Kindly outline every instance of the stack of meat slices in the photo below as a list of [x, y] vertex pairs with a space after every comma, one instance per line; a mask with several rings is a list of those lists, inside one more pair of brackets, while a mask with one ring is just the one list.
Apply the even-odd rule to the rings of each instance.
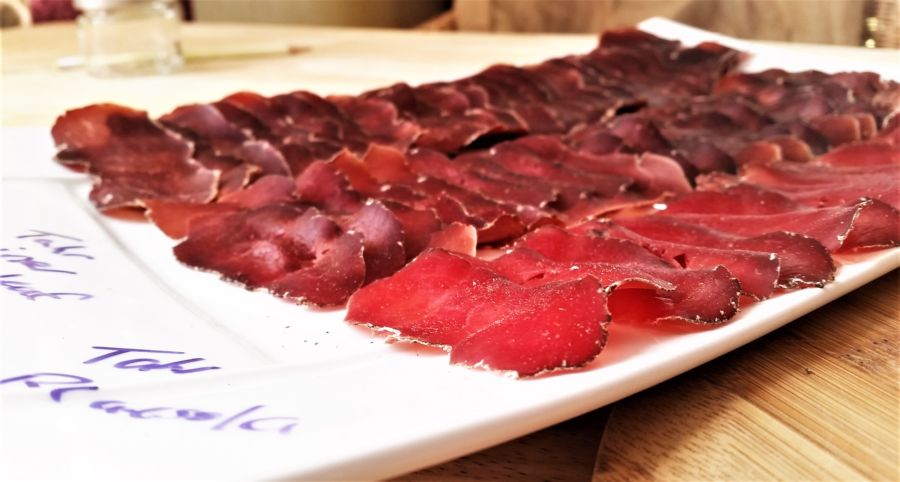
[[[743, 306], [787, 289], [822, 286], [835, 276], [833, 253], [900, 244], [898, 205], [900, 154], [900, 86], [867, 73], [838, 74], [769, 72], [727, 75], [742, 55], [711, 42], [689, 48], [633, 29], [604, 33], [596, 51], [525, 67], [495, 66], [468, 78], [413, 87], [401, 84], [351, 97], [295, 92], [268, 98], [243, 91], [211, 104], [183, 106], [153, 122], [144, 112], [113, 105], [95, 105], [67, 112], [52, 129], [63, 165], [89, 172], [96, 181], [90, 198], [100, 209], [139, 208], [170, 237], [180, 240], [174, 255], [190, 267], [217, 272], [224, 278], [292, 300], [319, 306], [348, 306], [348, 321], [391, 332], [398, 339], [446, 347], [454, 363], [509, 371], [522, 376], [585, 365], [604, 348], [609, 322], [704, 327], [725, 322]], [[478, 246], [502, 247], [502, 255], [489, 260], [478, 256]]]

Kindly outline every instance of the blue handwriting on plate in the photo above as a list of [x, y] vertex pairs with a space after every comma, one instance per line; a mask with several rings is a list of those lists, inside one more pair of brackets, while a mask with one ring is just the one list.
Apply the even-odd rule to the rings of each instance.
[[71, 261], [65, 266], [58, 265], [58, 258], [79, 258], [85, 260], [95, 260], [87, 251], [82, 239], [76, 237], [42, 230], [32, 229], [25, 233], [15, 236], [18, 245], [13, 249], [0, 247], [0, 259], [24, 272], [0, 273], [0, 285], [8, 291], [32, 301], [40, 299], [52, 299], [59, 300], [68, 299], [85, 300], [93, 298], [91, 294], [80, 292], [49, 291], [38, 287], [28, 277], [28, 273], [47, 273], [59, 275], [77, 276], [79, 272], [68, 265]]
[[[291, 433], [298, 423], [297, 417], [271, 416], [265, 415], [266, 405], [258, 404], [237, 410], [221, 411], [213, 411], [181, 406], [176, 403], [169, 406], [144, 406], [120, 400], [99, 399], [88, 404], [88, 408], [102, 411], [108, 414], [143, 420], [172, 420], [194, 423], [208, 423], [208, 428], [217, 431], [232, 429], [254, 432], [268, 432], [286, 435]], [[93, 379], [68, 373], [38, 372], [0, 379], [0, 385], [13, 384], [20, 384], [27, 388], [47, 390], [49, 398], [56, 403], [62, 403], [66, 394], [72, 392], [97, 392], [101, 388]], [[199, 367], [188, 369], [183, 368], [185, 364], [203, 361], [203, 357], [164, 363], [155, 359], [127, 359], [123, 358], [112, 366], [119, 369], [158, 370], [168, 370], [175, 374], [185, 374], [206, 370], [221, 369], [216, 366]], [[93, 364], [105, 361], [131, 353], [180, 354], [185, 352], [161, 350], [96, 346], [92, 348], [109, 352], [82, 362], [86, 364]]]
[[217, 366], [208, 366], [185, 368], [185, 365], [205, 361], [205, 358], [192, 358], [174, 361], [164, 362], [156, 358], [129, 358], [118, 356], [132, 353], [175, 354], [182, 354], [186, 352], [175, 351], [99, 346], [93, 346], [92, 349], [107, 351], [109, 352], [82, 362], [86, 364], [93, 364], [108, 360], [113, 363], [111, 359], [118, 358], [113, 367], [121, 369], [136, 369], [140, 371], [163, 370], [168, 370], [175, 374], [185, 374], [203, 371], [221, 369]]

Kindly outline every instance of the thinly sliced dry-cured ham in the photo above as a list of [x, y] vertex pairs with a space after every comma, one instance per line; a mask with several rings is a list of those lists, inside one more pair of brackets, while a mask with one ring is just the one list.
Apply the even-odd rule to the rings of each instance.
[[397, 338], [450, 347], [452, 362], [500, 370], [512, 371], [523, 377], [558, 368], [580, 366], [595, 358], [605, 343], [609, 316], [605, 304], [605, 297], [598, 282], [593, 277], [526, 288], [495, 273], [484, 261], [440, 250], [429, 250], [392, 277], [377, 281], [356, 293], [348, 304], [347, 321], [392, 332]]
[[273, 96], [240, 91], [213, 103], [181, 106], [153, 121], [143, 112], [106, 103], [66, 112], [52, 129], [60, 163], [95, 177], [90, 199], [101, 209], [139, 207], [165, 234], [180, 240], [173, 252], [182, 263], [297, 302], [319, 306], [349, 305], [347, 320], [391, 332], [397, 339], [447, 347], [452, 363], [529, 375], [590, 363], [604, 346], [610, 321], [670, 326], [721, 323], [734, 316], [740, 303], [769, 297], [784, 289], [823, 285], [835, 278], [832, 252], [900, 245], [900, 137], [900, 85], [870, 73], [785, 72], [731, 73], [744, 54], [712, 42], [689, 46], [630, 28], [605, 32], [595, 50], [526, 66], [493, 65], [463, 79], [412, 86], [403, 82], [357, 95], [324, 96], [301, 90]]
[[675, 262], [688, 269], [714, 269], [720, 265], [725, 267], [738, 279], [742, 292], [758, 299], [762, 299], [770, 297], [778, 285], [779, 277], [779, 259], [774, 253], [758, 252], [731, 248], [723, 249], [706, 246], [702, 247], [648, 238], [619, 225], [606, 223], [584, 226], [579, 229], [590, 229], [606, 237], [627, 240], [640, 245], [661, 257]]
[[[739, 287], [728, 270], [720, 266], [707, 270], [689, 270], [667, 262], [634, 243], [628, 241], [605, 239], [587, 233], [574, 234], [552, 226], [546, 226], [530, 233], [518, 241], [510, 252], [492, 262], [492, 266], [507, 277], [523, 284], [541, 284], [551, 281], [568, 280], [589, 274], [597, 278], [607, 289], [616, 289], [610, 294], [611, 310], [614, 319], [629, 320], [647, 323], [668, 320], [682, 320], [709, 324], [730, 319], [737, 311]], [[626, 304], [612, 305], [618, 291], [629, 291], [634, 289], [641, 293], [623, 293], [621, 297], [628, 297], [631, 301]], [[638, 297], [643, 301], [638, 306], [633, 303]]]
[[217, 194], [218, 173], [207, 169], [191, 158], [191, 144], [150, 120], [145, 112], [111, 104], [99, 104], [69, 111], [58, 119], [52, 130], [53, 139], [61, 149], [57, 157], [60, 163], [89, 171], [96, 179], [89, 198], [100, 210], [124, 207], [142, 207], [141, 201], [153, 199], [182, 202], [208, 202]]
[[178, 260], [192, 267], [219, 272], [224, 278], [242, 283], [251, 288], [262, 287], [283, 276], [314, 262], [321, 244], [340, 234], [340, 228], [331, 220], [312, 209], [305, 210], [291, 205], [279, 204], [233, 213], [203, 217], [191, 223], [187, 238], [173, 249]]
[[[809, 237], [785, 232], [773, 232], [751, 237], [743, 237], [715, 230], [703, 225], [689, 223], [674, 217], [661, 215], [621, 217], [614, 220], [615, 225], [620, 226], [644, 238], [682, 245], [723, 250], [738, 250], [774, 254], [778, 259], [778, 287], [785, 288], [813, 286], [820, 287], [834, 278], [835, 266], [829, 253], [821, 243]], [[612, 237], [617, 237], [619, 233], [611, 231]], [[584, 225], [590, 229], [592, 225]]]

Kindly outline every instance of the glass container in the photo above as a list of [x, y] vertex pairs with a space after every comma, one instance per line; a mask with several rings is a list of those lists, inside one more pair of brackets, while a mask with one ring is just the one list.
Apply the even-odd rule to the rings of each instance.
[[179, 42], [179, 13], [175, 0], [77, 0], [76, 4], [83, 14], [78, 18], [79, 37], [85, 69], [92, 75], [104, 77], [131, 75], [147, 75], [171, 73], [184, 65]]

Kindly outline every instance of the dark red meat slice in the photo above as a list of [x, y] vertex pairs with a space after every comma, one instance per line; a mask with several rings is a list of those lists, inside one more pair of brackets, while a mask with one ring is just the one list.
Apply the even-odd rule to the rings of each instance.
[[227, 155], [250, 138], [239, 128], [228, 121], [215, 106], [207, 104], [193, 104], [179, 107], [159, 119], [162, 124], [185, 135], [197, 143], [198, 147], [207, 147], [211, 149], [218, 155]]
[[471, 225], [455, 222], [436, 232], [432, 235], [428, 247], [433, 248], [439, 248], [448, 251], [475, 257], [478, 238], [476, 229]]
[[165, 130], [148, 118], [145, 112], [110, 104], [100, 104], [69, 111], [58, 119], [52, 130], [53, 139], [61, 149], [57, 158], [62, 164], [88, 170], [95, 175], [96, 180], [90, 198], [98, 208], [141, 207], [141, 200], [154, 199], [183, 202], [206, 202], [216, 197], [218, 178], [217, 172], [207, 169], [191, 158], [192, 149], [190, 143]]
[[273, 281], [311, 263], [316, 259], [319, 245], [338, 234], [339, 229], [336, 224], [313, 209], [303, 210], [293, 206], [281, 204], [264, 206], [260, 208], [234, 213], [202, 217], [191, 223], [188, 237], [174, 248], [176, 258], [187, 265], [201, 269], [217, 271], [225, 278], [242, 283], [251, 288], [266, 286]]
[[450, 357], [452, 363], [497, 370], [513, 371], [520, 376], [530, 376], [557, 369], [579, 367], [594, 359], [601, 351], [607, 340], [607, 326], [610, 318], [599, 283], [594, 278], [587, 277], [573, 281], [550, 283], [537, 287], [516, 289], [502, 304], [486, 304], [471, 312], [466, 320], [465, 331], [469, 334], [453, 346]]
[[610, 223], [592, 223], [592, 228], [606, 237], [627, 240], [640, 245], [661, 257], [675, 262], [688, 269], [714, 269], [719, 265], [724, 266], [739, 280], [741, 291], [758, 299], [768, 298], [774, 291], [779, 281], [779, 261], [775, 254], [734, 249], [719, 249], [708, 246], [702, 247], [675, 243], [648, 238], [621, 226]]
[[147, 208], [146, 215], [158, 228], [171, 238], [180, 239], [187, 236], [190, 222], [194, 219], [208, 215], [219, 215], [238, 211], [242, 208], [236, 205], [225, 203], [215, 203], [205, 204], [152, 200], [143, 201]]
[[865, 166], [888, 165], [900, 166], [900, 146], [896, 146], [885, 143], [877, 142], [867, 142], [863, 143], [844, 145], [830, 151], [819, 158], [819, 162], [839, 166]]
[[[849, 249], [900, 245], [900, 217], [895, 209], [879, 201], [862, 200], [846, 205], [829, 206], [817, 209], [802, 205], [776, 192], [745, 184], [739, 184], [720, 191], [698, 191], [669, 202], [665, 213], [715, 229], [746, 236], [752, 236], [774, 231], [794, 232], [815, 238], [832, 252], [840, 248]], [[852, 230], [858, 230], [854, 236]]]
[[363, 205], [363, 200], [361, 196], [351, 189], [347, 179], [330, 164], [322, 161], [315, 161], [306, 168], [295, 180], [295, 186], [298, 199], [330, 212], [345, 213], [357, 212]]
[[292, 174], [290, 167], [281, 152], [266, 141], [247, 141], [238, 148], [233, 151], [233, 156], [248, 164], [259, 167], [261, 175], [272, 175], [291, 176]]
[[406, 252], [404, 246], [404, 239], [403, 226], [391, 212], [379, 202], [369, 202], [346, 220], [344, 229], [349, 233], [357, 233], [362, 235], [364, 243], [364, 257], [366, 268], [365, 282], [370, 283], [376, 279], [388, 276], [400, 269], [406, 262]]
[[324, 244], [317, 259], [313, 264], [287, 274], [271, 282], [268, 287], [273, 294], [299, 302], [326, 307], [343, 305], [363, 284], [366, 277], [367, 266], [364, 260], [364, 243], [361, 234], [348, 232]]
[[863, 168], [822, 165], [798, 165], [791, 163], [776, 163], [763, 165], [748, 165], [741, 170], [741, 180], [765, 187], [803, 204], [814, 206], [831, 206], [852, 203], [864, 197], [875, 199], [886, 203], [896, 208], [900, 208], [900, 166], [882, 165]]
[[451, 347], [452, 362], [500, 370], [509, 370], [525, 376], [556, 368], [581, 366], [594, 358], [601, 350], [606, 338], [606, 327], [609, 319], [600, 285], [591, 278], [528, 288], [513, 283], [494, 272], [483, 262], [473, 258], [438, 250], [429, 250], [392, 277], [377, 281], [353, 295], [348, 306], [347, 321], [390, 331], [401, 339]]
[[388, 201], [382, 201], [383, 205], [389, 209], [402, 226], [403, 232], [403, 245], [407, 261], [411, 260], [428, 246], [434, 234], [441, 230], [441, 222], [436, 213], [430, 209], [414, 209], [404, 205]]
[[[680, 320], [703, 323], [721, 322], [732, 317], [737, 309], [739, 286], [727, 269], [720, 266], [710, 270], [689, 270], [676, 267], [636, 244], [627, 241], [604, 239], [586, 234], [572, 234], [554, 226], [547, 226], [532, 232], [520, 239], [511, 252], [493, 261], [492, 266], [500, 273], [517, 282], [528, 284], [541, 284], [551, 281], [568, 280], [589, 274], [609, 289], [616, 289], [610, 296], [611, 309], [614, 319], [628, 319], [641, 322], [653, 322], [663, 320]], [[624, 293], [629, 299], [636, 294], [642, 299], [641, 307], [626, 304], [612, 305], [617, 292], [638, 289], [641, 293]]]
[[409, 153], [408, 162], [414, 172], [433, 177], [472, 191], [479, 193], [490, 199], [518, 204], [523, 204], [540, 207], [546, 206], [557, 198], [557, 192], [546, 186], [538, 186], [534, 188], [523, 183], [514, 183], [507, 180], [490, 177], [480, 172], [474, 172], [468, 169], [463, 165], [455, 163], [436, 151], [421, 149]]
[[241, 207], [250, 209], [264, 206], [270, 204], [288, 203], [294, 200], [294, 192], [295, 186], [294, 181], [287, 177], [279, 175], [268, 175], [260, 178], [243, 190], [228, 194], [220, 197], [219, 202], [235, 204]]
[[872, 201], [865, 201], [853, 206], [843, 206], [797, 211], [792, 211], [774, 214], [714, 214], [680, 213], [670, 215], [691, 223], [743, 236], [756, 236], [776, 231], [792, 232], [814, 238], [833, 253], [842, 247], [862, 209]]
[[218, 189], [218, 197], [221, 198], [240, 191], [251, 182], [252, 179], [259, 173], [260, 169], [256, 166], [248, 164], [239, 164], [221, 172], [219, 180]]
[[782, 232], [774, 232], [752, 237], [742, 237], [686, 222], [670, 216], [660, 215], [625, 217], [617, 218], [614, 222], [641, 236], [651, 239], [684, 245], [724, 250], [741, 250], [775, 254], [779, 262], [778, 287], [789, 287], [822, 286], [833, 279], [835, 268], [834, 263], [829, 253], [821, 243], [809, 237]]

